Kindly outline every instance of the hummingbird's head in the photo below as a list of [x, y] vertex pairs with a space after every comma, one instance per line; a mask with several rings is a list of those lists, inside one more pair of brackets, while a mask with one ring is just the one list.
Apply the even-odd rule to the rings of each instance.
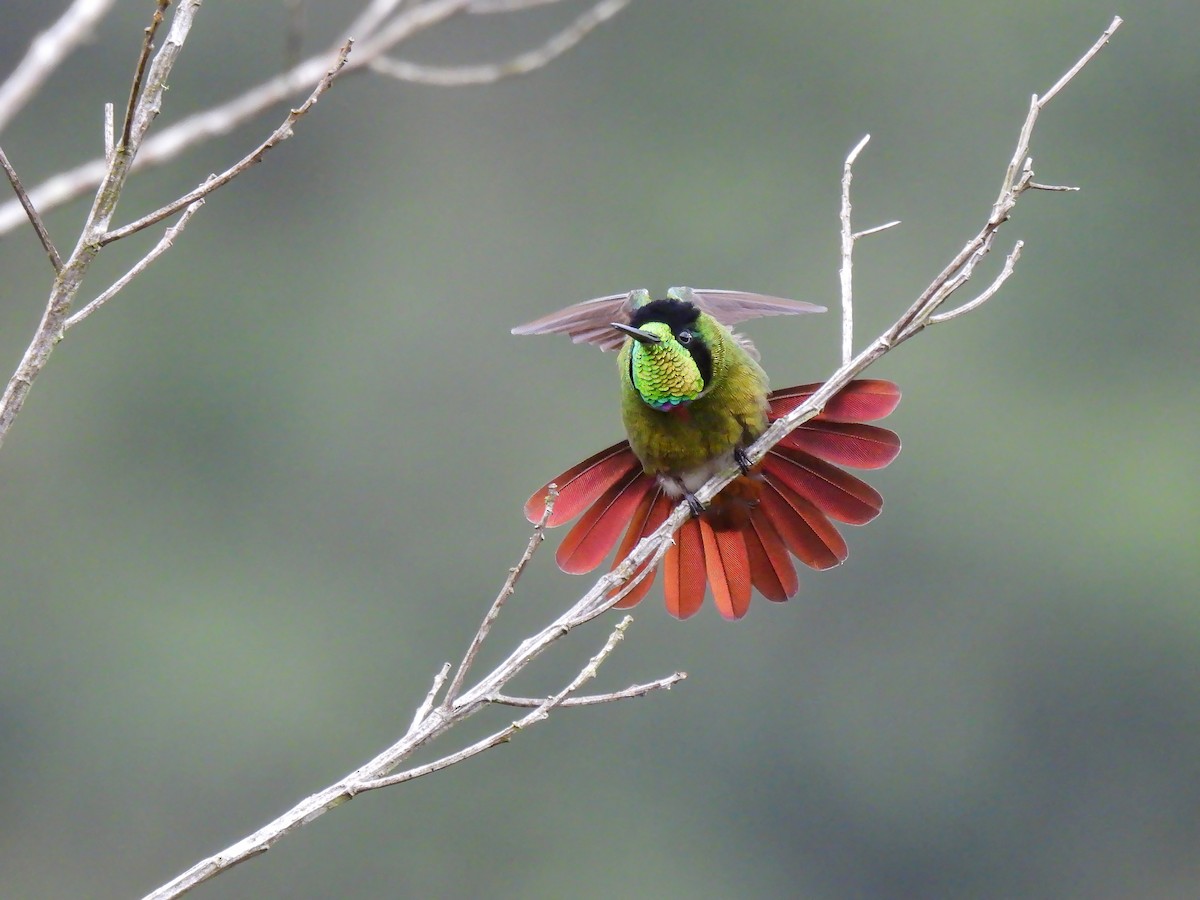
[[713, 375], [713, 331], [698, 307], [690, 302], [671, 298], [649, 302], [635, 309], [628, 325], [613, 322], [613, 326], [630, 337], [628, 376], [632, 387], [646, 404], [660, 411], [668, 411], [696, 400], [711, 387]]

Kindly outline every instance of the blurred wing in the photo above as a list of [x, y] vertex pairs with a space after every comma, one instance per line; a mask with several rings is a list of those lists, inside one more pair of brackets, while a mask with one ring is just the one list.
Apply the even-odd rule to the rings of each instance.
[[614, 322], [628, 323], [636, 297], [646, 291], [631, 291], [597, 298], [575, 304], [512, 329], [513, 334], [524, 335], [560, 333], [569, 335], [574, 343], [591, 343], [606, 351], [619, 349], [627, 337], [610, 326]]
[[694, 303], [723, 324], [729, 326], [758, 317], [826, 312], [825, 307], [805, 302], [746, 292], [709, 289], [695, 289], [684, 287], [673, 287], [668, 292], [668, 296]]

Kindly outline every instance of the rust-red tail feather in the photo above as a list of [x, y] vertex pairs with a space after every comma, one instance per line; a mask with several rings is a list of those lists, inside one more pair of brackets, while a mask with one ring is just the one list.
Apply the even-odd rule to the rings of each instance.
[[[752, 588], [774, 602], [785, 601], [799, 590], [792, 555], [813, 569], [827, 569], [847, 559], [847, 545], [831, 520], [860, 525], [880, 514], [883, 497], [866, 483], [842, 470], [839, 465], [870, 470], [888, 465], [900, 451], [900, 441], [892, 431], [864, 423], [888, 416], [899, 402], [900, 392], [893, 383], [877, 380], [855, 380], [829, 401], [821, 413], [799, 427], [773, 448], [751, 476], [736, 480], [699, 519], [687, 519], [663, 557], [664, 596], [669, 613], [685, 619], [699, 610], [707, 588], [711, 589], [718, 612], [729, 620], [743, 617], [748, 610]], [[603, 561], [624, 530], [612, 567], [618, 565], [640, 540], [659, 528], [676, 504], [643, 469], [627, 442], [620, 442], [587, 459], [554, 480], [560, 491], [549, 524], [553, 527], [583, 514], [564, 539], [556, 557], [562, 570], [575, 573], [589, 572]], [[821, 386], [813, 383], [771, 393], [769, 418], [773, 421], [799, 406]], [[655, 572], [651, 572], [615, 605], [624, 609], [636, 605], [650, 590]], [[531, 496], [524, 509], [531, 522], [541, 520], [548, 485]]]

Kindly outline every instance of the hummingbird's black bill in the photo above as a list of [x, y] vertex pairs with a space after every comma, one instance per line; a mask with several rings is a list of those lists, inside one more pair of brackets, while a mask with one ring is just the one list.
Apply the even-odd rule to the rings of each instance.
[[624, 324], [614, 322], [610, 323], [613, 328], [624, 333], [640, 343], [649, 344], [656, 344], [662, 341], [661, 337], [653, 333], [634, 327]]

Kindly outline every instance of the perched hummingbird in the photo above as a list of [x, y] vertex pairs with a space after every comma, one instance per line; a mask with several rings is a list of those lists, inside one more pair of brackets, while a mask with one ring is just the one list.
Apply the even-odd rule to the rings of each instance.
[[[582, 513], [555, 556], [562, 571], [585, 574], [599, 565], [625, 530], [613, 564], [618, 565], [638, 541], [659, 527], [679, 500], [686, 499], [693, 510], [663, 558], [667, 610], [679, 619], [693, 615], [702, 604], [707, 584], [722, 616], [737, 620], [748, 610], [752, 586], [771, 601], [785, 601], [800, 587], [789, 553], [816, 570], [836, 566], [847, 557], [847, 545], [830, 520], [863, 525], [880, 513], [883, 498], [871, 487], [837, 467], [880, 468], [893, 461], [901, 446], [894, 432], [862, 423], [888, 416], [901, 399], [896, 385], [882, 380], [851, 381], [822, 411], [775, 446], [759, 464], [750, 466], [744, 450], [775, 420], [801, 404], [820, 386], [816, 383], [771, 392], [755, 346], [729, 327], [750, 318], [825, 311], [818, 305], [743, 292], [675, 287], [657, 301], [644, 289], [584, 301], [511, 330], [516, 334], [562, 333], [605, 350], [618, 350], [622, 416], [628, 438], [587, 459], [553, 480], [560, 492], [548, 524], [558, 526]], [[703, 509], [692, 494], [711, 476], [737, 463], [743, 473]], [[524, 507], [527, 518], [536, 523], [543, 513], [548, 484], [534, 493]], [[627, 609], [639, 602], [651, 588], [652, 572], [616, 605]]]

